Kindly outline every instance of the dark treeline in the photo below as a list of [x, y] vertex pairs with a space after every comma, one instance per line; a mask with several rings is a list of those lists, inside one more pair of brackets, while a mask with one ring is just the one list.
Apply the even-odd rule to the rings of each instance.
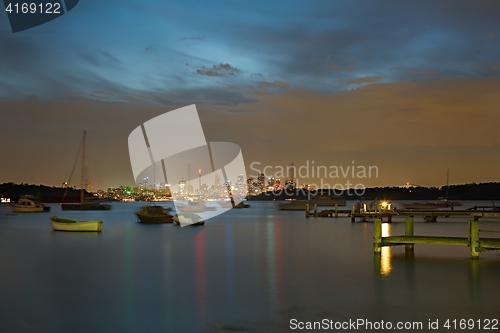
[[324, 190], [310, 191], [301, 189], [287, 190], [263, 193], [257, 196], [249, 197], [249, 200], [284, 200], [287, 198], [294, 198], [300, 200], [305, 200], [317, 194], [324, 196], [335, 196], [342, 197], [348, 200], [360, 198], [369, 199], [408, 200], [433, 200], [446, 197], [448, 191], [448, 200], [500, 200], [500, 183], [470, 183], [472, 184], [450, 185], [447, 192], [446, 185], [440, 188], [434, 187], [415, 187], [411, 188], [389, 187], [380, 187], [361, 189], [355, 191], [351, 190], [342, 191], [338, 190]]
[[[76, 190], [72, 188], [65, 189], [60, 187], [51, 187], [42, 185], [24, 184], [5, 183], [0, 185], [0, 196], [9, 198], [13, 201], [18, 201], [21, 196], [26, 195], [30, 195], [39, 198], [40, 202], [51, 203], [60, 203], [66, 190], [66, 195], [63, 202], [78, 202], [80, 199], [80, 190]], [[84, 192], [85, 197], [93, 197], [92, 193]]]
[[[300, 200], [306, 200], [314, 195], [333, 196], [337, 196], [342, 197], [348, 200], [356, 199], [361, 197], [365, 199], [412, 200], [433, 200], [446, 197], [447, 191], [445, 186], [440, 188], [434, 187], [415, 187], [411, 188], [389, 187], [384, 187], [368, 188], [356, 191], [352, 190], [341, 191], [337, 190], [324, 190], [311, 191], [300, 189], [276, 191], [263, 193], [259, 195], [249, 197], [248, 200], [284, 200], [287, 198], [294, 198]], [[9, 198], [13, 201], [17, 201], [22, 195], [32, 195], [39, 198], [41, 202], [61, 202], [66, 189], [59, 187], [51, 187], [42, 185], [24, 184], [5, 183], [0, 185], [0, 196]], [[450, 185], [448, 189], [448, 200], [500, 200], [500, 183], [490, 183]], [[72, 188], [68, 188], [64, 202], [75, 202], [79, 201], [80, 191]], [[91, 193], [85, 192], [85, 197], [94, 197]]]

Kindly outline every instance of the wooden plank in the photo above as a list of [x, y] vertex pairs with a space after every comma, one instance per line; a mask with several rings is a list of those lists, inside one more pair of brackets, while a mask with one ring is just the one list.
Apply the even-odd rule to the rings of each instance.
[[402, 210], [398, 210], [399, 215], [412, 216], [470, 216], [473, 214], [469, 211], [420, 211]]
[[386, 243], [391, 244], [391, 243], [406, 244], [432, 244], [453, 245], [469, 246], [469, 241], [467, 238], [457, 237], [450, 237], [428, 236], [389, 236], [381, 238], [382, 243]]
[[500, 249], [500, 240], [495, 240], [487, 239], [489, 240], [480, 239], [479, 243], [482, 248]]
[[500, 212], [482, 212], [478, 213], [473, 213], [470, 215], [477, 217], [500, 217]]

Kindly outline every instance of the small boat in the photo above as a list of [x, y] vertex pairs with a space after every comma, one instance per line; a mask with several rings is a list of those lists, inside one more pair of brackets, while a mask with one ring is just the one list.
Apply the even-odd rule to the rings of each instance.
[[284, 203], [278, 204], [279, 210], [305, 210], [306, 203], [312, 208], [316, 204], [318, 207], [321, 206], [325, 207], [338, 205], [339, 206], [346, 206], [346, 200], [342, 198], [330, 197], [319, 197], [317, 198], [313, 198], [310, 200], [293, 200], [288, 203]]
[[161, 206], [142, 206], [136, 214], [139, 219], [141, 223], [147, 224], [164, 223], [169, 223], [173, 222], [173, 217], [170, 213], [170, 208], [165, 208]]
[[182, 214], [173, 216], [173, 221], [178, 224], [182, 227], [188, 226], [203, 225], [205, 224], [205, 222], [201, 217], [196, 214], [188, 213], [184, 213]]
[[20, 198], [18, 204], [14, 204], [10, 205], [12, 206], [14, 212], [24, 213], [43, 212], [48, 212], [50, 211], [50, 207], [45, 206], [37, 201], [39, 200], [37, 199], [29, 196], [25, 196]]
[[62, 218], [58, 218], [55, 214], [52, 214], [51, 221], [52, 226], [55, 231], [76, 231], [97, 232], [102, 232], [101, 226], [103, 222], [99, 220], [89, 221], [78, 221], [67, 219]]

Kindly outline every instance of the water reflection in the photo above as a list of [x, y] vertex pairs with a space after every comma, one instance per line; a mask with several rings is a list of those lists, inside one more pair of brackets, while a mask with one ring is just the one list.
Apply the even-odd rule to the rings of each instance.
[[478, 303], [480, 299], [480, 292], [479, 271], [479, 260], [471, 260], [470, 273], [471, 296], [471, 299], [473, 303]]
[[276, 286], [276, 267], [274, 250], [275, 244], [275, 238], [274, 231], [275, 225], [273, 221], [269, 221], [266, 225], [266, 239], [267, 243], [266, 252], [267, 263], [268, 279], [268, 288], [269, 302], [270, 306], [273, 311], [276, 309], [276, 293], [277, 295]]
[[282, 225], [281, 221], [272, 220], [266, 224], [266, 239], [267, 241], [266, 254], [268, 273], [268, 287], [269, 303], [273, 310], [275, 310], [284, 304], [284, 266], [283, 268], [284, 259]]
[[[392, 260], [391, 247], [387, 246], [383, 247], [382, 247], [381, 251], [380, 260], [380, 267], [379, 271], [382, 276], [388, 276], [392, 270]], [[389, 223], [383, 223], [382, 226], [382, 237], [385, 237], [390, 236], [391, 232], [391, 224]]]
[[224, 251], [225, 253], [224, 257], [225, 261], [224, 266], [225, 267], [224, 274], [224, 284], [225, 290], [226, 308], [229, 311], [233, 311], [235, 304], [235, 298], [234, 275], [234, 268], [233, 247], [233, 243], [232, 224], [228, 222], [225, 226], [225, 247]]
[[125, 237], [124, 241], [125, 249], [124, 253], [125, 253], [124, 292], [125, 297], [127, 306], [126, 306], [128, 315], [126, 317], [128, 321], [128, 327], [135, 327], [134, 318], [134, 286], [133, 288], [134, 280], [134, 265], [133, 260], [132, 231], [132, 227], [129, 223], [125, 228]]
[[205, 323], [207, 314], [206, 311], [207, 306], [206, 301], [206, 295], [207, 291], [206, 286], [206, 267], [204, 251], [205, 251], [205, 232], [200, 232], [195, 237], [195, 265], [196, 287], [196, 299], [199, 319], [198, 322], [201, 323]]

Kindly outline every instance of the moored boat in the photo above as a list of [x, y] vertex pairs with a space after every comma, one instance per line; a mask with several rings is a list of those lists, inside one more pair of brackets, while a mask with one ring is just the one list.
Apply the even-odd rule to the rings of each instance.
[[[65, 194], [63, 198], [61, 205], [61, 210], [76, 210], [80, 211], [97, 210], [109, 210], [113, 207], [109, 204], [105, 204], [96, 200], [96, 199], [89, 201], [85, 201], [85, 172], [85, 159], [86, 137], [86, 131], [84, 131], [81, 146], [82, 155], [81, 156], [81, 181], [80, 198], [80, 202], [76, 203], [64, 203]], [[72, 181], [70, 176], [70, 181], [67, 182], [69, 183]]]
[[173, 216], [173, 221], [178, 224], [182, 227], [189, 226], [194, 225], [192, 226], [199, 225], [204, 225], [206, 221], [196, 214], [188, 213], [184, 213], [182, 214]]
[[330, 197], [320, 197], [318, 198], [314, 198], [310, 200], [292, 200], [287, 203], [282, 203], [278, 204], [279, 210], [304, 210], [307, 203], [311, 207], [316, 204], [318, 207], [321, 206], [325, 207], [326, 206], [346, 206], [346, 200], [342, 198]]
[[37, 201], [39, 200], [33, 197], [25, 196], [20, 198], [18, 203], [17, 204], [13, 204], [11, 205], [13, 209], [14, 212], [24, 213], [43, 212], [48, 212], [50, 211], [50, 207], [45, 206]]
[[194, 213], [207, 211], [211, 211], [215, 210], [215, 207], [211, 207], [206, 205], [204, 201], [188, 201], [186, 205], [176, 204], [176, 209], [180, 211], [181, 212], [190, 212]]
[[52, 226], [55, 231], [74, 231], [97, 232], [101, 232], [102, 228], [101, 226], [103, 222], [99, 220], [87, 221], [78, 221], [67, 219], [57, 217], [55, 214], [52, 214], [51, 221]]
[[93, 210], [111, 210], [112, 208], [113, 207], [109, 204], [105, 204], [100, 202], [82, 202], [78, 203], [61, 203], [61, 209], [66, 211], [67, 210], [76, 210], [80, 211]]
[[141, 223], [149, 224], [162, 223], [169, 223], [173, 222], [173, 217], [170, 213], [170, 208], [166, 208], [161, 206], [142, 206], [136, 214], [139, 219]]
[[463, 203], [452, 201], [438, 201], [436, 202], [421, 202], [407, 203], [403, 203], [404, 208], [407, 209], [421, 209], [419, 210], [426, 209], [449, 209], [449, 208], [453, 209], [453, 207], [461, 206], [462, 204]]

